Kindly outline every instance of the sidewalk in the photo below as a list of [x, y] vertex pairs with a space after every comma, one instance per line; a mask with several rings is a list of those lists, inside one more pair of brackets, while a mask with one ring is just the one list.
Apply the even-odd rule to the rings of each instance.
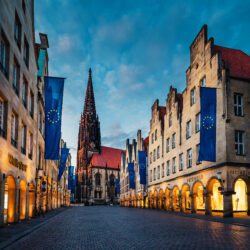
[[5, 248], [14, 242], [28, 234], [40, 227], [53, 217], [68, 209], [70, 209], [70, 207], [63, 207], [47, 212], [43, 218], [43, 216], [37, 217], [27, 220], [26, 220], [16, 223], [6, 225], [0, 228], [0, 249], [4, 249]]

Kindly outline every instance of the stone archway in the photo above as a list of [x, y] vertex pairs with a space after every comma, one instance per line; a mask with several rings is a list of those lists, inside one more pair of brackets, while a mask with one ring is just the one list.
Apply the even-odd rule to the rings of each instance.
[[15, 198], [16, 182], [13, 176], [9, 175], [11, 176], [8, 176], [5, 185], [4, 204], [4, 222], [7, 223], [13, 223], [15, 220]]
[[21, 180], [20, 182], [19, 199], [19, 218], [20, 220], [24, 220], [26, 217], [26, 199], [27, 189], [27, 185], [25, 180]]
[[180, 211], [180, 204], [179, 191], [178, 187], [174, 187], [173, 190], [172, 196], [173, 210], [176, 211]]
[[35, 187], [33, 183], [32, 182], [29, 186], [29, 202], [28, 215], [30, 218], [34, 215], [33, 214], [35, 203]]
[[204, 214], [205, 209], [205, 205], [204, 192], [204, 188], [201, 182], [196, 182], [193, 186], [193, 205], [194, 203], [193, 211], [196, 212], [203, 212]]
[[222, 187], [219, 181], [215, 178], [214, 178], [210, 180], [208, 184], [207, 189], [209, 197], [209, 208], [210, 208], [212, 213], [221, 212], [223, 212], [223, 194], [221, 194], [222, 188]]
[[165, 196], [166, 200], [165, 201], [166, 205], [164, 206], [166, 206], [166, 210], [171, 210], [171, 204], [170, 191], [167, 187], [165, 191]]
[[157, 208], [162, 209], [164, 208], [164, 194], [162, 188], [159, 192], [159, 203], [158, 201], [159, 207]]
[[190, 212], [191, 210], [191, 201], [190, 190], [189, 185], [185, 184], [184, 184], [181, 191], [181, 195], [182, 203], [181, 201], [182, 207], [182, 211], [185, 212]]

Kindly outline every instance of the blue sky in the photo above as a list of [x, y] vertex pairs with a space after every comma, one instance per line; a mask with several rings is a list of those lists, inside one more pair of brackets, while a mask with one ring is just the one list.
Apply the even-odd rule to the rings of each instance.
[[105, 0], [37, 0], [35, 4], [35, 19], [36, 39], [39, 43], [39, 32], [47, 34], [49, 39], [49, 75], [66, 77], [64, 96], [62, 128], [62, 135], [71, 149], [73, 166], [75, 165], [78, 130], [80, 115], [83, 109], [84, 100], [88, 77], [88, 67], [92, 68], [93, 81], [97, 111], [101, 123], [102, 145], [124, 148], [126, 138], [136, 138], [137, 129], [141, 129], [144, 137], [148, 135], [151, 112], [151, 107], [155, 99], [159, 99], [160, 105], [164, 105], [170, 85], [177, 87], [180, 93], [185, 88], [186, 82], [185, 72], [189, 65], [189, 47], [204, 23], [208, 24], [208, 36], [213, 37], [218, 45], [240, 49], [250, 55], [250, 14], [250, 1], [206, 1], [150, 0], [134, 1], [117, 0], [111, 1]]

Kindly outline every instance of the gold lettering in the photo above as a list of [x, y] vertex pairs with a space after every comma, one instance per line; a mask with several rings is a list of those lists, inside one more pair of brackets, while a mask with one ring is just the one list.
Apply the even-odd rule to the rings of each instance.
[[27, 167], [27, 165], [22, 163], [22, 162], [19, 161], [14, 157], [10, 154], [8, 154], [9, 163], [14, 166], [22, 170], [22, 171], [26, 171]]

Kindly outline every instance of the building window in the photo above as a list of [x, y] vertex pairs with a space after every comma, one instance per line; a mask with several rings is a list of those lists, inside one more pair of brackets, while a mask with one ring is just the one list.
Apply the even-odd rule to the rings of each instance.
[[15, 58], [14, 60], [13, 71], [13, 82], [12, 80], [13, 85], [13, 89], [17, 95], [18, 97], [19, 95], [19, 81], [20, 71], [20, 67], [17, 62]]
[[187, 122], [186, 135], [186, 137], [187, 139], [191, 137], [191, 120]]
[[167, 139], [166, 147], [166, 151], [169, 152], [170, 150], [170, 138]]
[[156, 167], [159, 169], [157, 169], [158, 175], [158, 179], [160, 179], [160, 166]]
[[200, 82], [201, 87], [206, 87], [206, 77], [203, 77]]
[[21, 153], [25, 154], [26, 156], [26, 125], [24, 124], [22, 124], [21, 131]]
[[100, 186], [101, 184], [101, 177], [100, 173], [96, 173], [95, 178], [95, 182], [96, 186]]
[[191, 168], [192, 166], [192, 149], [188, 149], [190, 150], [187, 150], [187, 168]]
[[7, 118], [6, 120], [7, 114], [7, 102], [5, 102], [0, 96], [0, 136], [4, 138], [6, 138], [7, 124]]
[[157, 159], [161, 158], [160, 157], [160, 146], [158, 146], [157, 149]]
[[26, 7], [25, 0], [22, 0], [22, 8], [25, 15], [26, 12]]
[[152, 132], [151, 138], [151, 142], [153, 145], [154, 141], [154, 134]]
[[165, 167], [163, 163], [162, 165], [162, 177], [166, 176], [165, 175]]
[[23, 82], [22, 91], [22, 101], [25, 108], [27, 108], [27, 87], [28, 89], [27, 84], [27, 82], [24, 78]]
[[39, 115], [39, 131], [42, 133], [43, 130], [42, 125], [43, 124], [42, 119], [42, 113], [40, 110]]
[[200, 131], [200, 113], [198, 113], [197, 115], [196, 113], [195, 125], [195, 129], [196, 133]]
[[183, 154], [180, 154], [179, 157], [179, 171], [182, 171], [183, 169]]
[[191, 91], [191, 106], [196, 103], [196, 90], [194, 87]]
[[28, 69], [29, 65], [29, 46], [27, 41], [25, 37], [24, 42], [23, 58], [25, 63]]
[[156, 180], [156, 168], [154, 168], [154, 180]]
[[169, 117], [169, 127], [173, 126], [172, 125], [172, 114], [170, 114]]
[[18, 135], [17, 137], [18, 126], [17, 115], [13, 112], [12, 111], [11, 124], [11, 144], [16, 147], [17, 147], [17, 141]]
[[157, 139], [157, 130], [155, 130], [155, 142]]
[[8, 43], [6, 38], [3, 33], [3, 30], [2, 32], [0, 44], [0, 69], [7, 79], [8, 79], [9, 61], [9, 43]]
[[199, 143], [196, 147], [196, 161], [197, 165], [202, 163], [201, 162], [200, 160], [199, 162], [199, 155], [200, 145]]
[[172, 136], [172, 149], [176, 148], [176, 134], [175, 132]]
[[156, 158], [156, 150], [154, 148], [153, 154], [154, 152], [153, 159], [155, 162]]
[[29, 159], [32, 159], [33, 149], [33, 134], [31, 133], [29, 133], [29, 138], [28, 151], [28, 155]]
[[150, 170], [150, 182], [152, 182], [152, 170]]
[[243, 95], [241, 94], [234, 94], [234, 111], [236, 116], [243, 116]]
[[21, 23], [19, 18], [16, 12], [15, 23], [14, 34], [14, 38], [19, 49], [21, 48]]
[[34, 93], [33, 95], [32, 91], [30, 91], [30, 95], [29, 106], [29, 112], [31, 117], [33, 118], [34, 110]]
[[167, 161], [167, 176], [171, 175], [170, 174], [170, 161]]
[[152, 151], [150, 154], [150, 165], [152, 162]]
[[174, 157], [172, 161], [172, 172], [173, 174], [176, 173], [176, 157]]
[[244, 155], [244, 132], [242, 131], [235, 131], [235, 150], [237, 155]]

